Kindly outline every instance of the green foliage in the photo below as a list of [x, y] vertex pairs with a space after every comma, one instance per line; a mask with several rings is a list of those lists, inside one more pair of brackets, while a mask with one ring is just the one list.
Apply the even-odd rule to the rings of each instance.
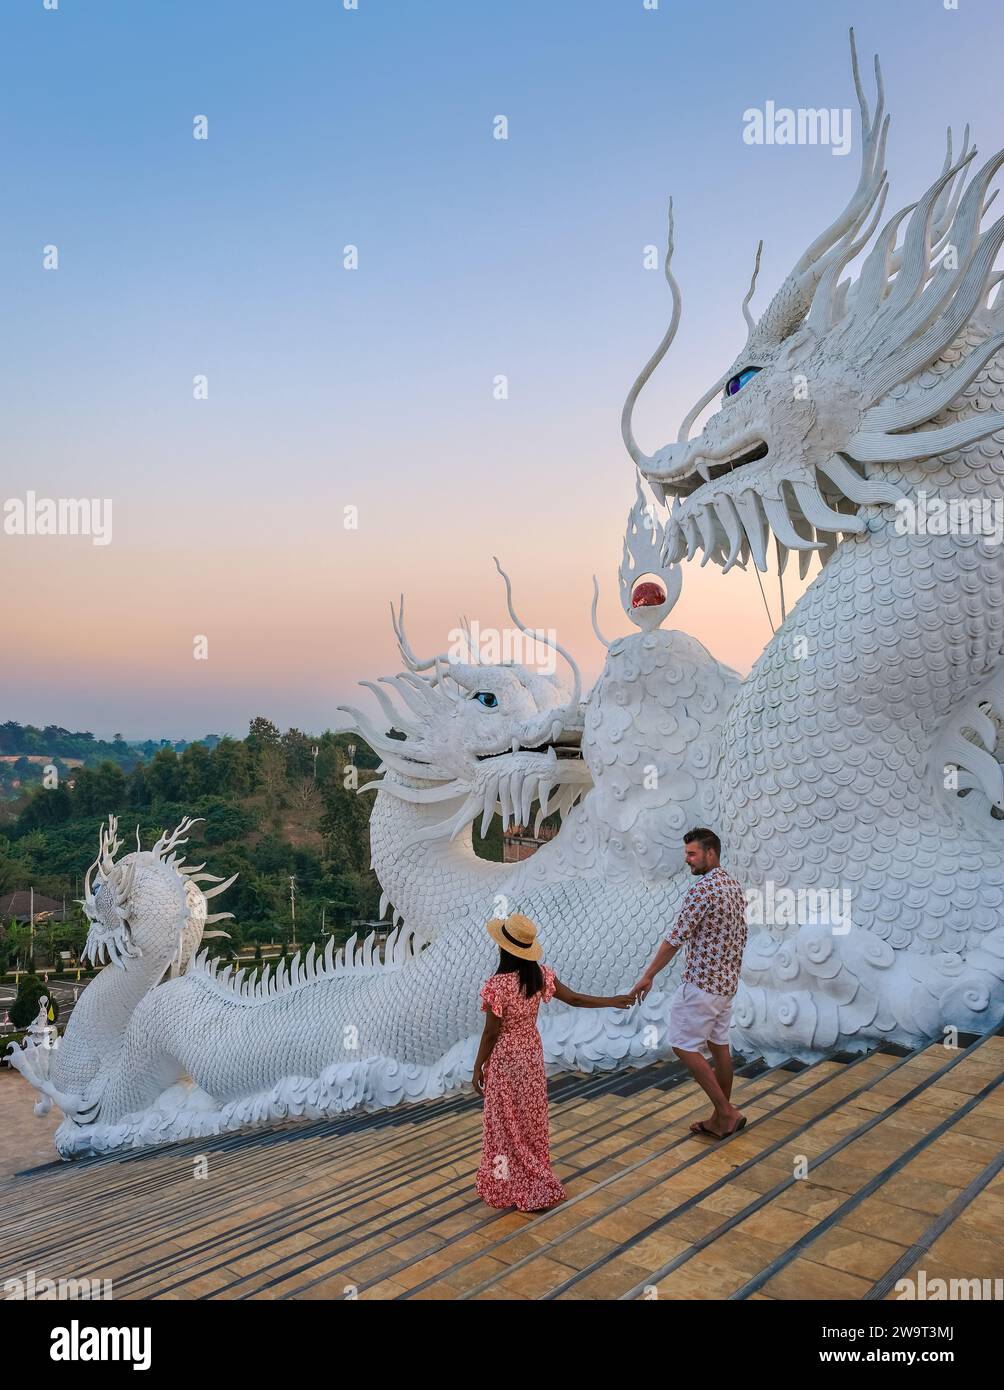
[[245, 841], [256, 826], [256, 817], [246, 809], [238, 804], [221, 798], [214, 798], [212, 805], [201, 811], [205, 818], [203, 833], [206, 843], [215, 846], [222, 845], [235, 841]]
[[73, 733], [58, 726], [50, 725], [42, 729], [32, 726], [21, 726], [12, 720], [0, 724], [0, 754], [9, 755], [17, 754], [82, 759], [86, 761], [107, 758], [126, 760], [134, 759], [136, 755], [118, 735], [112, 743], [95, 739], [93, 734], [88, 732]]
[[86, 787], [89, 773], [113, 766], [121, 774], [133, 768], [139, 761], [140, 751], [118, 740], [111, 743], [95, 740], [91, 734], [68, 734], [51, 726], [43, 731], [9, 722], [0, 726], [0, 750], [10, 757], [20, 744], [28, 748], [12, 762], [0, 762], [0, 800], [17, 803], [12, 809], [18, 810], [34, 792], [45, 789], [49, 795], [34, 807], [35, 824], [58, 824], [70, 815], [66, 794], [67, 783], [74, 780]]
[[[144, 847], [187, 814], [205, 818], [190, 831], [187, 857], [222, 877], [239, 876], [215, 907], [235, 913], [236, 921], [225, 924], [233, 939], [212, 943], [222, 954], [240, 945], [293, 940], [288, 876], [296, 876], [296, 945], [346, 937], [351, 919], [376, 917], [381, 892], [370, 864], [369, 823], [373, 795], [359, 795], [346, 772], [348, 745], [355, 744], [356, 787], [369, 781], [380, 759], [363, 743], [346, 734], [309, 735], [293, 728], [281, 736], [276, 726], [259, 715], [245, 740], [211, 736], [196, 745], [144, 744], [149, 760], [126, 770], [109, 759], [75, 771], [74, 786], [35, 792], [0, 836], [0, 892], [29, 888], [69, 904], [82, 896], [84, 868], [94, 860], [97, 825], [111, 812], [117, 815], [127, 850], [137, 825]], [[36, 929], [36, 949], [55, 959], [60, 948], [80, 952], [88, 928], [81, 912], [75, 907], [70, 922]], [[0, 932], [0, 969], [26, 963], [27, 928]], [[320, 936], [322, 908], [325, 916], [325, 937]]]
[[4, 973], [10, 968], [16, 964], [20, 942], [20, 936], [18, 924], [12, 921], [7, 928], [0, 924], [0, 974]]
[[280, 734], [277, 726], [269, 720], [263, 716], [256, 716], [250, 723], [249, 732], [246, 743], [253, 757], [258, 757], [267, 747], [277, 747], [280, 742]]

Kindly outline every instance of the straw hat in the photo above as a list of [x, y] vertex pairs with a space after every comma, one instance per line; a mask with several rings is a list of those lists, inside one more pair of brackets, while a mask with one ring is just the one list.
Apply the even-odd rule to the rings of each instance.
[[490, 936], [502, 949], [519, 958], [540, 962], [543, 956], [543, 950], [537, 938], [537, 927], [527, 916], [514, 912], [504, 919], [492, 918], [485, 925]]

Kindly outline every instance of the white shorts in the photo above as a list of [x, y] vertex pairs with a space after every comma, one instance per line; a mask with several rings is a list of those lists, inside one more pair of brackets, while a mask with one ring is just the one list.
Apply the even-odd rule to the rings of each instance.
[[729, 1044], [734, 996], [710, 993], [685, 980], [678, 988], [670, 1001], [669, 1040], [670, 1046], [690, 1051], [701, 1051], [707, 1041], [722, 1045]]

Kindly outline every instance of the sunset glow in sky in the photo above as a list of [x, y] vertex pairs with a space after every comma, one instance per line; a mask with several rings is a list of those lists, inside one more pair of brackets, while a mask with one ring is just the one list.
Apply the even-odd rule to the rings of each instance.
[[[857, 124], [851, 151], [743, 143], [743, 111], [763, 105], [855, 108], [845, 30], [854, 22], [865, 71], [880, 52], [891, 113], [889, 209], [914, 201], [942, 168], [945, 126], [970, 123], [983, 156], [1004, 143], [999, 93], [1002, 11], [990, 0], [904, 5], [890, 1], [642, 6], [642, 0], [510, 0], [504, 5], [361, 0], [355, 12], [332, 0], [63, 4], [49, 12], [38, 2], [6, 6], [1, 18], [5, 212], [0, 224], [4, 293], [2, 453], [5, 497], [111, 498], [114, 537], [0, 535], [7, 638], [2, 718], [140, 738], [244, 732], [256, 713], [314, 732], [331, 725], [357, 682], [400, 669], [387, 604], [405, 592], [413, 647], [441, 651], [461, 614], [508, 626], [495, 553], [511, 575], [520, 617], [555, 632], [578, 658], [588, 687], [605, 655], [590, 626], [593, 572], [600, 581], [599, 623], [609, 638], [630, 630], [617, 598], [617, 566], [636, 479], [618, 432], [623, 397], [667, 325], [671, 302], [661, 271], [643, 268], [644, 247], [664, 244], [667, 198], [673, 194], [683, 317], [676, 343], [641, 398], [634, 425], [646, 450], [673, 439], [684, 413], [731, 360], [746, 336], [740, 312], [759, 236], [766, 242], [754, 310], [762, 309], [802, 250], [844, 205], [857, 177]], [[693, 563], [671, 620], [745, 674], [771, 634], [755, 572], [728, 574]], [[784, 578], [790, 608], [801, 589], [793, 559]], [[762, 581], [777, 622], [777, 574]], [[509, 139], [492, 139], [496, 115], [508, 117]], [[358, 246], [359, 269], [344, 269], [345, 246]], [[43, 269], [44, 247], [58, 247], [58, 269]], [[497, 375], [508, 377], [509, 399], [492, 396]], [[208, 140], [192, 138], [197, 116], [208, 118]], [[344, 528], [345, 508], [358, 507], [359, 529]], [[208, 639], [208, 661], [192, 657], [198, 636]], [[194, 398], [195, 377], [207, 378], [208, 399]]]

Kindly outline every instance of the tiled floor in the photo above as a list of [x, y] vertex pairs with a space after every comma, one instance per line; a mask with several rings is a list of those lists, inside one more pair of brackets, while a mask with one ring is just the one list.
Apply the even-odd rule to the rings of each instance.
[[1004, 1277], [1004, 1036], [990, 1035], [950, 1052], [937, 1043], [907, 1056], [889, 1050], [797, 1068], [750, 1067], [736, 1077], [735, 1099], [749, 1119], [746, 1129], [723, 1144], [689, 1135], [688, 1124], [707, 1112], [706, 1103], [674, 1065], [599, 1077], [564, 1076], [551, 1081], [552, 1153], [569, 1200], [548, 1214], [493, 1213], [472, 1190], [480, 1142], [480, 1105], [473, 1096], [457, 1096], [372, 1116], [271, 1127], [241, 1135], [65, 1164], [54, 1159], [51, 1138], [59, 1116], [31, 1117], [32, 1092], [17, 1074], [0, 1070], [0, 1280], [32, 1268], [38, 1277], [112, 1278], [115, 1298], [402, 1299], [893, 1298], [892, 1277]]
[[38, 1097], [37, 1092], [16, 1072], [5, 1066], [0, 1068], [0, 1183], [13, 1174], [36, 1165], [51, 1163], [55, 1157], [53, 1137], [62, 1117], [60, 1112], [54, 1109], [46, 1116], [33, 1115], [33, 1107]]

